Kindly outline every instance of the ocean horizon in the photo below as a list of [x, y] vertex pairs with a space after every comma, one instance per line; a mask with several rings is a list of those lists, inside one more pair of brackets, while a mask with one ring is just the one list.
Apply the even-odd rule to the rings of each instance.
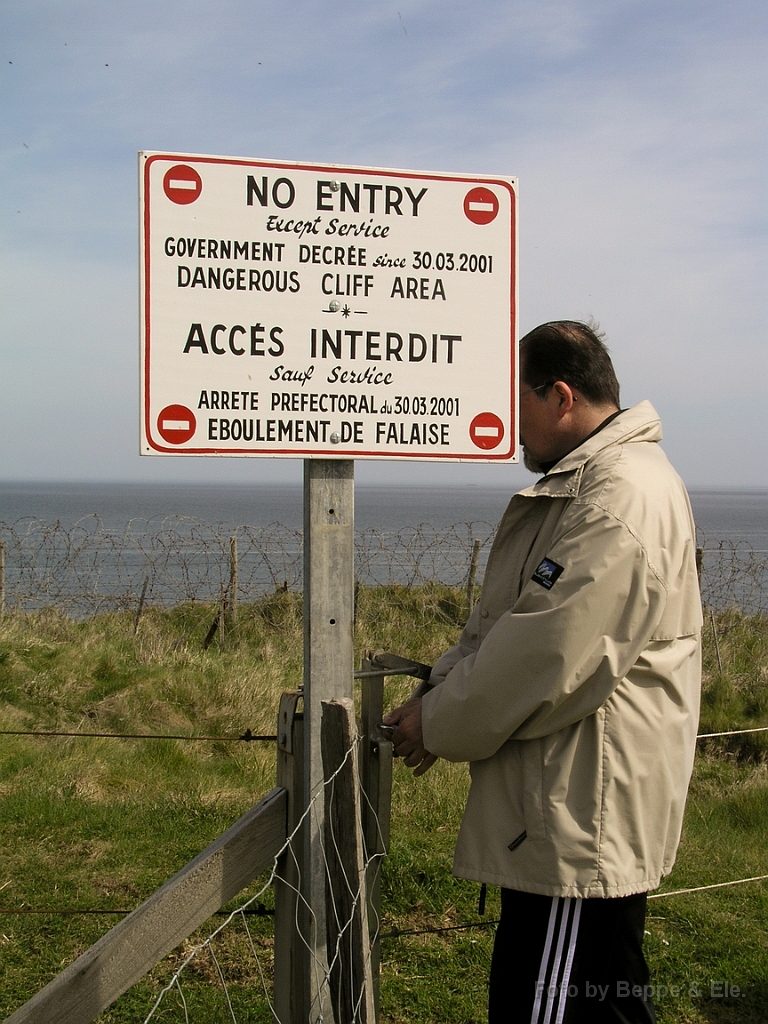
[[[145, 579], [150, 585], [149, 599], [166, 605], [188, 600], [215, 600], [228, 583], [230, 536], [238, 537], [239, 591], [246, 600], [275, 587], [302, 587], [303, 489], [301, 485], [235, 485], [27, 482], [1, 482], [0, 487], [0, 540], [5, 546], [6, 602], [17, 607], [66, 606], [80, 616], [107, 607], [133, 607]], [[455, 585], [465, 580], [474, 544], [480, 543], [478, 571], [481, 580], [495, 528], [510, 498], [510, 489], [469, 484], [458, 487], [402, 487], [358, 485], [355, 492], [355, 567], [357, 581], [367, 584], [413, 584], [438, 580]], [[702, 590], [705, 601], [719, 608], [739, 604], [745, 610], [764, 610], [768, 585], [768, 490], [711, 490], [690, 491], [699, 545], [703, 550]]]
[[[105, 530], [122, 530], [129, 521], [188, 517], [210, 525], [263, 527], [277, 522], [291, 529], [303, 528], [303, 488], [301, 484], [209, 484], [64, 481], [0, 481], [0, 522], [7, 528], [22, 519], [32, 518], [68, 527], [87, 516], [97, 516]], [[355, 490], [355, 530], [393, 531], [425, 524], [438, 528], [467, 523], [485, 523], [492, 527], [498, 522], [514, 490], [507, 487], [466, 484], [458, 486], [388, 486], [357, 484]], [[696, 525], [706, 545], [723, 541], [748, 545], [757, 551], [768, 549], [768, 490], [760, 488], [702, 488], [689, 490]]]

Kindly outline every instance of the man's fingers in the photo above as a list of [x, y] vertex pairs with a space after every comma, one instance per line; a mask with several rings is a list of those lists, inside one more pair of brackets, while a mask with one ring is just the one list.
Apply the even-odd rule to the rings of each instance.
[[421, 762], [426, 754], [426, 752], [423, 747], [419, 747], [412, 749], [408, 754], [403, 755], [404, 763], [407, 767], [415, 767]]
[[416, 706], [420, 708], [420, 699], [416, 698], [412, 698], [408, 702], [389, 711], [383, 718], [384, 724], [396, 724], [406, 718], [413, 714]]
[[415, 768], [413, 773], [414, 777], [418, 777], [426, 773], [434, 764], [438, 760], [437, 756], [428, 752], [419, 765]]
[[422, 744], [411, 751], [408, 755], [404, 757], [404, 764], [408, 767], [412, 767], [417, 769], [416, 774], [423, 774], [418, 771], [418, 767], [428, 762], [423, 770], [426, 771], [438, 758], [425, 749]]
[[392, 738], [394, 749], [397, 756], [406, 756], [412, 751], [422, 746], [420, 730], [416, 730], [409, 728], [407, 722], [401, 722], [394, 731]]
[[438, 758], [428, 752], [423, 745], [421, 722], [421, 698], [413, 698], [405, 704], [389, 712], [382, 720], [382, 724], [393, 728], [392, 743], [395, 756], [403, 758], [405, 766], [415, 769], [414, 775], [418, 776], [427, 771]]
[[413, 740], [406, 737], [407, 738], [401, 738], [399, 742], [393, 742], [393, 751], [396, 757], [409, 758], [413, 753], [419, 749], [419, 745], [414, 742]]

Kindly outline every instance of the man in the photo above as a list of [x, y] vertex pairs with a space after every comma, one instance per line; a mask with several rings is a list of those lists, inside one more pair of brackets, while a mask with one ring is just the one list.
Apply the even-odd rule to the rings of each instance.
[[565, 320], [538, 327], [521, 340], [520, 432], [526, 467], [544, 476], [512, 499], [499, 526], [489, 558], [481, 596], [457, 644], [439, 659], [429, 680], [433, 687], [389, 714], [396, 754], [422, 775], [438, 757], [470, 762], [471, 786], [455, 853], [454, 874], [502, 887], [502, 913], [490, 968], [489, 1023], [582, 1024], [653, 1022], [655, 1018], [642, 944], [647, 894], [673, 866], [693, 760], [698, 713], [701, 611], [696, 574], [694, 529], [686, 490], [660, 448], [661, 422], [648, 402], [620, 411], [618, 383], [607, 350], [592, 328]]

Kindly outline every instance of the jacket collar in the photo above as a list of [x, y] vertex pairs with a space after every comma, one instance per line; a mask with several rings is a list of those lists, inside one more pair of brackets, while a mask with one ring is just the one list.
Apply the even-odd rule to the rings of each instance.
[[549, 472], [533, 485], [519, 493], [526, 496], [573, 497], [578, 494], [585, 465], [598, 453], [613, 445], [640, 442], [659, 442], [662, 438], [661, 420], [650, 402], [645, 400], [631, 408], [623, 411], [604, 428], [588, 438], [580, 445], [561, 459]]

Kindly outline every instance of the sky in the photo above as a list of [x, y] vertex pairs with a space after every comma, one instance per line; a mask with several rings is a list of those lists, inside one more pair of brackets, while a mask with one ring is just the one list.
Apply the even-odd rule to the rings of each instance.
[[[120, 0], [3, 0], [0, 10], [0, 253], [0, 480], [64, 480], [225, 483], [298, 482], [301, 459], [139, 458], [137, 151], [150, 150], [514, 176], [519, 177], [520, 333], [546, 320], [594, 318], [605, 332], [622, 386], [622, 405], [649, 398], [662, 416], [665, 449], [689, 487], [768, 487], [766, 311], [766, 102], [768, 6], [761, 0]], [[522, 467], [359, 462], [354, 473], [363, 484], [526, 486], [531, 478]]]

